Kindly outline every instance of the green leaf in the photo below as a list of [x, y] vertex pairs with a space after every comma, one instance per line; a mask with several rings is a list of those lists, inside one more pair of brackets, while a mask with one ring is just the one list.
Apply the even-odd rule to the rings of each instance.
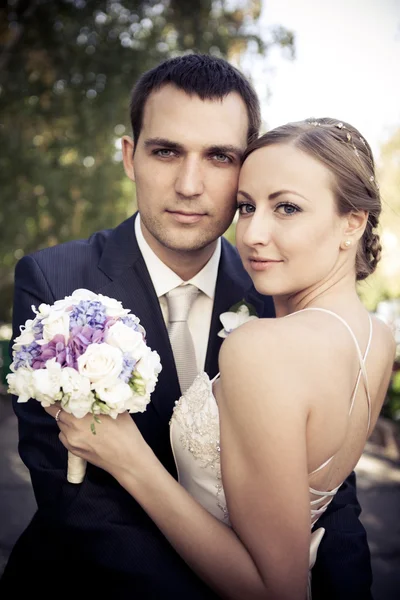
[[248, 309], [251, 316], [258, 316], [257, 312], [254, 306], [249, 303], [244, 299], [242, 299], [242, 300], [238, 302], [231, 307], [230, 306], [229, 312], [237, 312], [240, 306], [245, 305]]

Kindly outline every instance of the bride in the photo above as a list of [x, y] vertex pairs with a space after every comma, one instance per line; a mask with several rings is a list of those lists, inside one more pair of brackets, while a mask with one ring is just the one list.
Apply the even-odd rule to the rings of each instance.
[[[129, 413], [114, 419], [104, 417], [95, 437], [90, 432], [89, 417], [77, 420], [63, 410], [58, 420], [61, 442], [72, 452], [109, 472], [139, 503], [190, 567], [221, 597], [231, 599], [304, 600], [309, 592], [309, 575], [318, 543], [325, 532], [317, 523], [339, 487], [355, 467], [379, 415], [388, 388], [395, 352], [395, 340], [386, 325], [368, 313], [358, 298], [355, 281], [365, 279], [376, 267], [381, 249], [376, 231], [381, 205], [371, 149], [356, 129], [348, 124], [327, 118], [284, 125], [265, 134], [246, 149], [237, 196], [239, 216], [235, 241], [245, 267], [259, 292], [273, 296], [277, 319], [255, 319], [234, 330], [222, 344], [219, 361], [220, 373], [212, 382], [206, 373], [200, 373], [188, 391], [177, 401], [171, 421], [171, 441], [179, 475], [179, 484], [162, 466], [140, 434]], [[57, 405], [45, 410], [55, 416]]]

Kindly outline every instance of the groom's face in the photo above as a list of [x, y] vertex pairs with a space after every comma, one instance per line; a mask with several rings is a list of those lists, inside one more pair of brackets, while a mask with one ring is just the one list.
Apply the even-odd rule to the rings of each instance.
[[231, 93], [222, 100], [202, 100], [196, 95], [190, 96], [172, 85], [167, 85], [149, 95], [145, 106], [142, 129], [136, 145], [134, 157], [132, 142], [128, 137], [124, 139], [124, 161], [127, 174], [135, 181], [138, 207], [141, 217], [143, 234], [154, 251], [167, 265], [183, 255], [209, 257], [214, 249], [217, 238], [223, 234], [231, 222], [235, 212], [235, 202], [241, 155], [247, 144], [248, 117], [246, 107], [241, 97], [236, 93]]

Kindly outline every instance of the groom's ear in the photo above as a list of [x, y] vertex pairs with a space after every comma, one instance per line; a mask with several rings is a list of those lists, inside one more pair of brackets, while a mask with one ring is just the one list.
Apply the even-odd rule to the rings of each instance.
[[123, 136], [122, 141], [122, 149], [124, 169], [127, 176], [133, 181], [135, 181], [134, 162], [134, 142], [132, 138], [128, 136]]

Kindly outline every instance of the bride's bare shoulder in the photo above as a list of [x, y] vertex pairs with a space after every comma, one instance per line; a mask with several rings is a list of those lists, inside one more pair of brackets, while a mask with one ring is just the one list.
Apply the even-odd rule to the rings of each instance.
[[304, 313], [298, 313], [289, 317], [252, 320], [234, 330], [222, 344], [220, 358], [224, 362], [249, 360], [257, 364], [265, 360], [266, 353], [270, 357], [270, 361], [274, 362], [282, 357], [289, 359], [295, 356], [298, 364], [302, 362], [301, 356], [318, 348], [325, 345], [324, 337], [319, 329], [315, 327], [315, 321]]
[[396, 343], [394, 327], [391, 327], [380, 318], [372, 315], [374, 344], [375, 344], [377, 358], [382, 360], [391, 362], [395, 360], [397, 344]]

